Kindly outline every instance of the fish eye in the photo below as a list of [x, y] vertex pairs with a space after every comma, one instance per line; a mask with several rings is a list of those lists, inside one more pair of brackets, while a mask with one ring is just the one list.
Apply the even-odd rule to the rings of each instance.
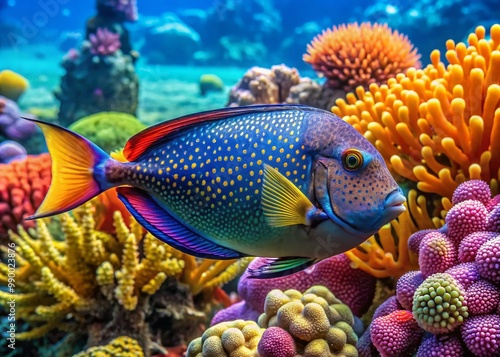
[[348, 171], [355, 171], [359, 169], [363, 166], [363, 156], [361, 152], [355, 149], [348, 149], [343, 153], [342, 157], [342, 161], [344, 168]]

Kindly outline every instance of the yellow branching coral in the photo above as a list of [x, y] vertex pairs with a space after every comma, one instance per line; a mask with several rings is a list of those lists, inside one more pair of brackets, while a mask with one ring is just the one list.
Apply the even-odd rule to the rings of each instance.
[[[184, 268], [184, 261], [177, 259], [164, 248], [164, 244], [147, 233], [134, 221], [129, 227], [124, 224], [121, 214], [117, 211], [114, 216], [115, 236], [100, 231], [96, 231], [92, 204], [85, 204], [73, 217], [68, 214], [61, 215], [61, 229], [65, 240], [61, 242], [56, 241], [49, 232], [43, 220], [38, 220], [36, 230], [31, 235], [21, 228], [18, 234], [10, 232], [10, 238], [17, 248], [17, 260], [15, 293], [0, 292], [0, 303], [5, 306], [10, 299], [15, 299], [17, 304], [16, 319], [27, 321], [32, 328], [25, 332], [20, 332], [15, 336], [21, 340], [41, 337], [52, 329], [66, 330], [77, 321], [80, 332], [84, 334], [90, 320], [96, 323], [111, 323], [109, 313], [116, 309], [124, 320], [128, 314], [137, 313], [136, 309], [143, 308], [149, 296], [157, 292], [166, 278], [178, 276]], [[0, 263], [0, 280], [6, 283], [8, 270], [4, 263]], [[111, 340], [106, 336], [104, 342]]]
[[126, 336], [122, 336], [113, 340], [108, 344], [104, 346], [93, 347], [86, 350], [73, 356], [74, 357], [112, 357], [116, 356], [127, 357], [145, 357], [142, 349], [136, 340], [133, 339]]
[[413, 253], [409, 251], [407, 244], [409, 238], [413, 232], [424, 229], [433, 229], [441, 227], [445, 222], [441, 219], [435, 217], [431, 219], [426, 207], [426, 199], [423, 195], [417, 196], [417, 190], [410, 190], [408, 194], [408, 199], [406, 205], [407, 210], [389, 224], [382, 227], [376, 235], [371, 237], [359, 246], [347, 252], [346, 255], [351, 259], [353, 268], [358, 268], [378, 278], [384, 278], [389, 277], [398, 278], [408, 271], [414, 270], [418, 270], [418, 257]]
[[[412, 181], [418, 182], [417, 186], [421, 191], [437, 194], [450, 200], [457, 185], [468, 179], [481, 179], [489, 182], [494, 194], [499, 193], [500, 141], [500, 25], [496, 24], [490, 28], [491, 39], [487, 41], [485, 28], [480, 26], [468, 38], [468, 46], [463, 43], [456, 44], [450, 39], [446, 44], [447, 50], [445, 56], [450, 65], [440, 62], [440, 51], [434, 50], [430, 57], [432, 63], [422, 70], [411, 68], [404, 74], [399, 74], [384, 85], [371, 84], [368, 91], [359, 86], [354, 93], [347, 94], [346, 100], [339, 99], [331, 110], [352, 125], [374, 144], [384, 157], [393, 172]], [[444, 200], [443, 205], [449, 205], [449, 201]]]

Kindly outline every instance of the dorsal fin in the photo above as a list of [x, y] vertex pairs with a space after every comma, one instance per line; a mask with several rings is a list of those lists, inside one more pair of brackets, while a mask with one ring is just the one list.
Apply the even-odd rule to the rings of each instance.
[[152, 126], [131, 137], [127, 142], [123, 151], [125, 157], [128, 161], [132, 161], [136, 160], [153, 145], [157, 144], [159, 140], [164, 140], [181, 131], [201, 123], [206, 122], [229, 118], [239, 115], [258, 113], [273, 111], [280, 111], [296, 109], [304, 110], [307, 106], [297, 105], [265, 104], [267, 105], [257, 105], [237, 107], [231, 107], [208, 111], [187, 115]]

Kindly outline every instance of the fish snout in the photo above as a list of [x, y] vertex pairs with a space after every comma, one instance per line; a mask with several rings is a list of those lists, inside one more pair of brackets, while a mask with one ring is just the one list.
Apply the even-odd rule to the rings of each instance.
[[403, 204], [407, 201], [401, 189], [398, 188], [387, 195], [384, 204], [384, 209], [386, 213], [395, 218], [397, 217], [407, 209]]

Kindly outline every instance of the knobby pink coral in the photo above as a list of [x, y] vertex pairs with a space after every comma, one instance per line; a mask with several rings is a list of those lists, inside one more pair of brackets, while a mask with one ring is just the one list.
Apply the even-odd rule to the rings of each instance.
[[112, 32], [105, 28], [98, 28], [95, 34], [89, 34], [90, 48], [90, 52], [95, 55], [106, 56], [114, 54], [121, 47], [120, 38], [119, 34]]

